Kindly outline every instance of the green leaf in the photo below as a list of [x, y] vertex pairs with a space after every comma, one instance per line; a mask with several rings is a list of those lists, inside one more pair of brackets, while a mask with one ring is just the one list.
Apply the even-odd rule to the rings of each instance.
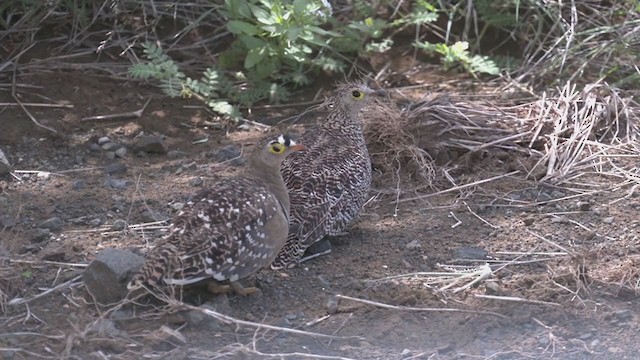
[[265, 40], [251, 36], [245, 35], [240, 35], [239, 37], [240, 41], [244, 44], [247, 49], [250, 49], [259, 47], [263, 47], [267, 45], [267, 43]]
[[255, 5], [249, 5], [250, 8], [256, 20], [261, 23], [267, 25], [271, 25], [277, 22], [272, 16], [272, 14], [271, 14], [264, 9]]
[[247, 69], [253, 68], [254, 66], [265, 58], [266, 54], [266, 50], [263, 46], [259, 48], [254, 48], [249, 50], [245, 59], [244, 66]]
[[234, 20], [228, 21], [227, 27], [230, 32], [234, 34], [240, 34], [255, 35], [258, 33], [258, 29], [255, 25], [242, 21]]

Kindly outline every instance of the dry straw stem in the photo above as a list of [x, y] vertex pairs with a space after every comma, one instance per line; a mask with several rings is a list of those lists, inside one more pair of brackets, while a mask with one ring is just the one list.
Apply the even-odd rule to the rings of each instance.
[[476, 310], [470, 310], [450, 308], [417, 307], [413, 307], [392, 305], [374, 301], [352, 297], [344, 295], [337, 294], [333, 295], [338, 299], [342, 299], [361, 303], [373, 306], [387, 309], [403, 311], [420, 312], [439, 312], [460, 313], [480, 315], [488, 315], [495, 316], [501, 318], [507, 318], [506, 316], [493, 312], [488, 311]]
[[[559, 92], [557, 98], [544, 97], [538, 103], [540, 117], [535, 126], [535, 136], [531, 139], [530, 144], [540, 140], [544, 143], [545, 150], [544, 154], [536, 166], [546, 166], [546, 174], [541, 180], [558, 185], [570, 185], [586, 173], [592, 172], [601, 174], [614, 173], [618, 170], [609, 166], [609, 160], [616, 158], [638, 158], [637, 134], [640, 129], [640, 111], [630, 98], [624, 99], [613, 89], [601, 84], [590, 84], [579, 90], [575, 84], [567, 82]], [[535, 167], [530, 172], [534, 171]]]
[[[288, 333], [307, 336], [339, 340], [362, 340], [363, 338], [356, 336], [350, 336], [346, 337], [336, 336], [300, 330], [250, 321], [241, 320], [215, 311], [187, 304], [173, 296], [156, 292], [150, 289], [146, 288], [147, 292], [159, 300], [167, 304], [170, 309], [174, 309], [197, 311], [214, 318], [226, 324], [234, 324], [237, 326], [244, 326], [267, 330], [271, 330]], [[136, 296], [142, 296], [145, 294], [143, 293]]]

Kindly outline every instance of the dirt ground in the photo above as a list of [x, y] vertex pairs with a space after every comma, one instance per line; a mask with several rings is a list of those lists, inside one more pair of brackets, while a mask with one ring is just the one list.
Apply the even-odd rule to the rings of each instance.
[[[257, 128], [234, 131], [212, 124], [204, 109], [184, 108], [185, 100], [165, 98], [153, 87], [75, 71], [57, 71], [17, 75], [18, 91], [23, 102], [73, 105], [73, 108], [27, 107], [36, 120], [59, 131], [55, 134], [35, 126], [20, 107], [0, 105], [0, 146], [18, 172], [1, 180], [0, 221], [3, 308], [0, 318], [0, 357], [7, 359], [57, 358], [94, 359], [260, 359], [265, 358], [376, 359], [636, 359], [639, 353], [638, 248], [640, 200], [625, 188], [580, 196], [568, 189], [549, 187], [514, 175], [473, 187], [396, 205], [380, 173], [364, 213], [348, 234], [332, 240], [333, 252], [286, 271], [263, 270], [255, 281], [262, 291], [249, 297], [203, 295], [183, 299], [185, 303], [207, 306], [236, 319], [306, 331], [317, 335], [292, 333], [221, 322], [179, 305], [127, 306], [112, 312], [95, 306], [77, 278], [99, 250], [112, 247], [146, 251], [163, 232], [149, 227], [141, 231], [111, 231], [117, 219], [137, 225], [172, 216], [192, 192], [238, 170], [232, 161], [222, 162], [211, 154], [229, 144], [248, 147], [263, 133]], [[459, 185], [511, 172], [510, 164], [526, 161], [515, 154], [480, 159], [456, 179]], [[437, 282], [437, 277], [424, 272], [445, 272], [448, 264], [473, 269], [489, 262], [494, 273], [469, 288], [453, 291], [471, 280]], [[164, 135], [170, 154], [139, 154], [133, 145], [141, 134]], [[300, 106], [254, 110], [250, 119], [276, 125], [278, 120], [303, 111]], [[129, 152], [120, 159], [93, 145], [102, 137], [126, 146]], [[140, 118], [83, 121], [83, 117], [131, 112], [141, 109], [148, 99], [152, 99]], [[10, 90], [11, 78], [3, 78], [0, 90], [0, 103], [14, 103]], [[63, 221], [49, 233], [38, 230], [43, 221], [56, 217]], [[126, 172], [108, 176], [104, 169], [115, 162], [126, 165]], [[433, 89], [425, 87], [404, 95], [415, 98]], [[372, 302], [338, 299], [336, 294]], [[469, 310], [469, 312], [428, 310], [424, 308]]]

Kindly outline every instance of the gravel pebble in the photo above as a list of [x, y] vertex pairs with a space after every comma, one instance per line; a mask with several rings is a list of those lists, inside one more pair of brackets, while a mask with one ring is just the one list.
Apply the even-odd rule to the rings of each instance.
[[42, 222], [38, 227], [41, 228], [48, 229], [54, 231], [60, 230], [64, 224], [64, 222], [58, 217], [52, 217]]
[[104, 137], [100, 137], [97, 141], [98, 146], [99, 145], [103, 145], [110, 142], [110, 141], [109, 137], [105, 136]]
[[127, 166], [123, 163], [117, 162], [109, 165], [104, 168], [105, 173], [111, 175], [125, 173], [127, 172]]
[[606, 217], [602, 219], [602, 222], [608, 224], [612, 224], [614, 221], [615, 220], [614, 217]]
[[420, 241], [416, 239], [406, 244], [405, 246], [407, 250], [418, 250], [422, 248], [422, 245]]
[[117, 220], [112, 224], [111, 229], [114, 231], [120, 231], [124, 230], [128, 226], [126, 221], [120, 219], [118, 220]]
[[168, 148], [166, 144], [163, 139], [159, 136], [144, 136], [139, 139], [135, 149], [139, 152], [140, 151], [147, 153], [162, 154], [167, 154]]
[[190, 182], [189, 181], [190, 185], [194, 187], [198, 187], [203, 185], [204, 181], [201, 177], [198, 177], [191, 179]]
[[109, 142], [102, 145], [101, 144], [101, 149], [105, 151], [114, 151], [122, 147], [123, 146], [119, 144], [114, 142]]
[[126, 147], [121, 147], [115, 151], [115, 155], [120, 158], [124, 158], [127, 155], [128, 151]]
[[43, 228], [37, 228], [32, 232], [31, 237], [31, 241], [37, 243], [41, 242], [48, 239], [50, 237], [51, 233], [49, 229]]
[[86, 188], [86, 182], [83, 180], [75, 180], [72, 184], [72, 189], [75, 190], [81, 190]]

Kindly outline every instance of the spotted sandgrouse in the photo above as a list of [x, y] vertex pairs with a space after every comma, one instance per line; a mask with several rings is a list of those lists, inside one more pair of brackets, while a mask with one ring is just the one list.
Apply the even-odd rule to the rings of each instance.
[[130, 290], [146, 284], [154, 286], [163, 285], [185, 285], [211, 279], [210, 285], [229, 283], [236, 292], [245, 295], [249, 292], [236, 282], [269, 265], [284, 245], [288, 234], [289, 214], [289, 198], [279, 167], [289, 153], [304, 149], [302, 145], [297, 144], [286, 135], [280, 135], [275, 138], [268, 138], [257, 145], [247, 164], [245, 173], [236, 177], [223, 180], [196, 194], [177, 216], [172, 223], [169, 234], [152, 250], [144, 266], [127, 285]]
[[272, 264], [273, 269], [292, 267], [301, 262], [321, 254], [304, 257], [305, 251], [328, 235], [333, 236], [340, 234], [358, 214], [364, 204], [371, 185], [371, 164], [363, 132], [360, 112], [375, 92], [366, 86], [359, 84], [349, 84], [339, 89], [336, 96], [329, 100], [330, 114], [319, 126], [302, 136], [301, 142], [305, 144], [306, 150], [303, 157], [300, 153], [291, 155], [281, 166], [291, 203], [291, 217], [290, 230], [286, 244]]

